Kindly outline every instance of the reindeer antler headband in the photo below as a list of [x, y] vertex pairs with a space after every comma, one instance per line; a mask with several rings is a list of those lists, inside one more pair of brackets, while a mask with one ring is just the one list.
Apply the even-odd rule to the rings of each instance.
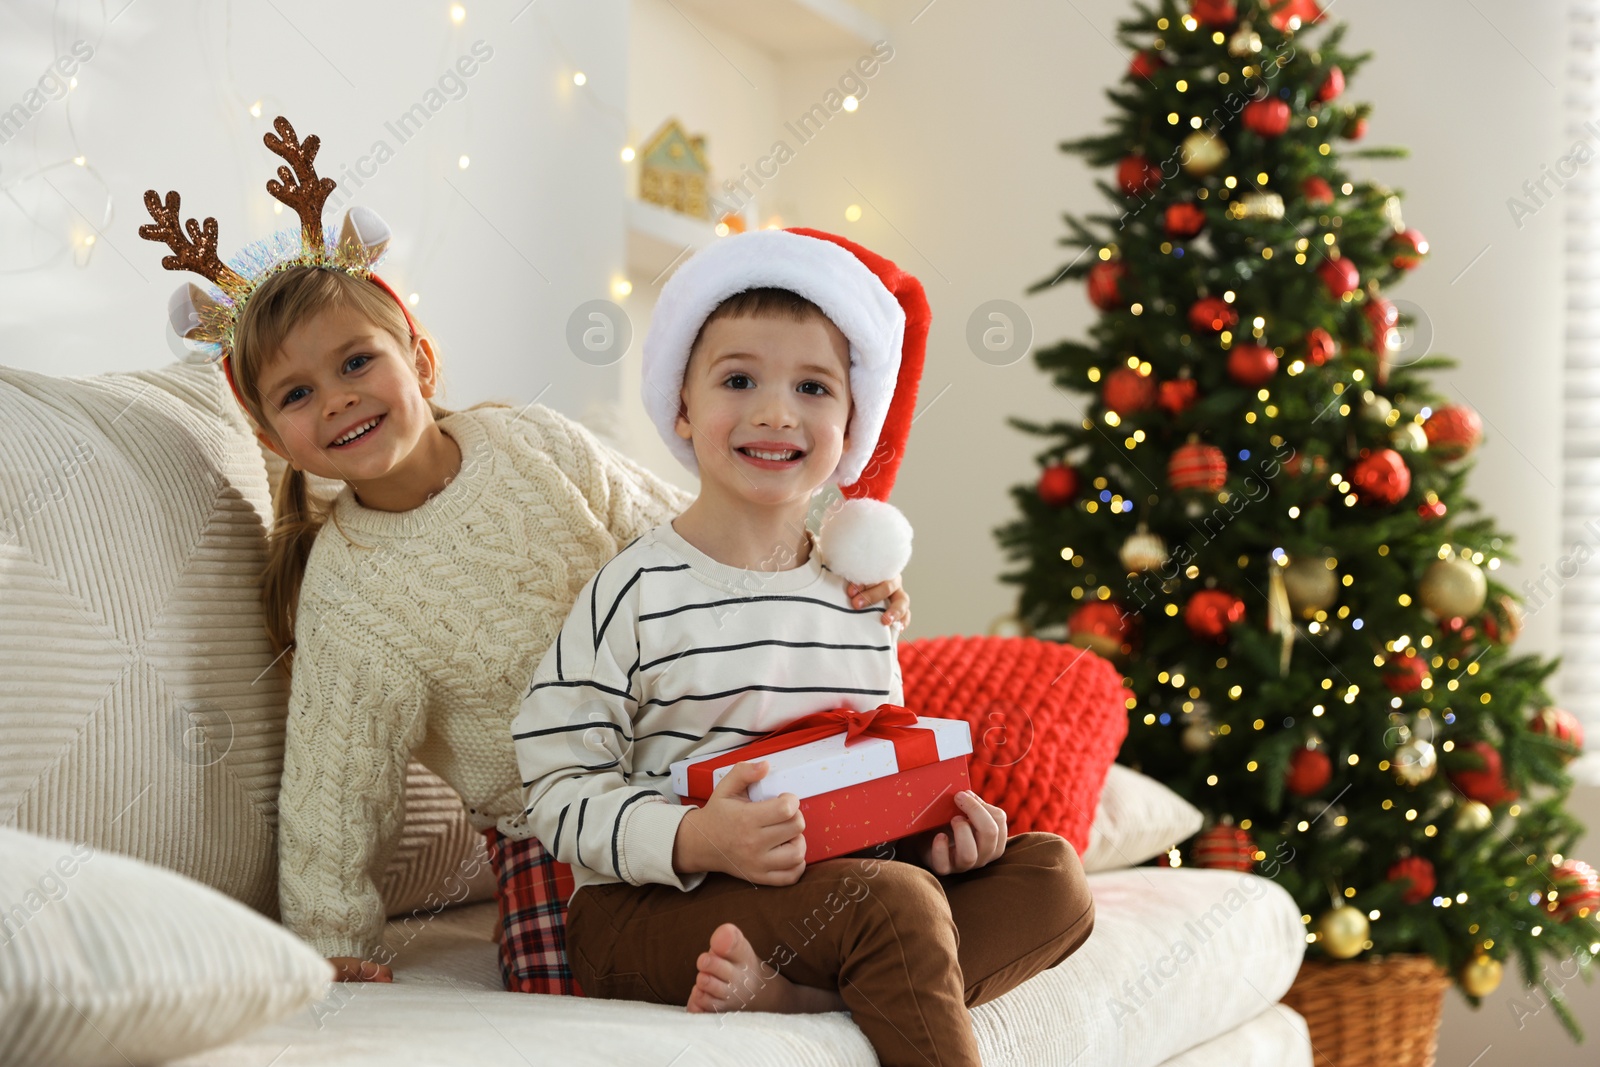
[[263, 136], [266, 147], [287, 161], [266, 184], [267, 192], [299, 215], [300, 231], [281, 231], [240, 251], [231, 267], [217, 255], [218, 226], [215, 218], [181, 220], [179, 193], [169, 190], [164, 203], [153, 188], [143, 196], [154, 222], [140, 226], [139, 237], [167, 245], [173, 252], [162, 259], [164, 269], [197, 273], [214, 287], [214, 292], [188, 281], [169, 299], [169, 323], [185, 361], [205, 363], [220, 362], [235, 397], [245, 406], [231, 368], [235, 326], [248, 299], [267, 278], [295, 266], [336, 269], [371, 281], [398, 303], [414, 336], [418, 330], [403, 300], [371, 270], [387, 249], [391, 234], [387, 224], [372, 210], [357, 206], [346, 213], [340, 232], [323, 228], [322, 215], [325, 202], [337, 185], [332, 179], [318, 176], [314, 165], [321, 139], [313, 134], [300, 141], [285, 116], [274, 119], [274, 131]]

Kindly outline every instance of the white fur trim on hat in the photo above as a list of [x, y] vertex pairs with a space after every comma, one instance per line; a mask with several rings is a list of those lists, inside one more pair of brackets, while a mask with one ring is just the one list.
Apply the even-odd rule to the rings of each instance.
[[699, 473], [692, 445], [674, 432], [690, 348], [710, 313], [728, 297], [755, 288], [782, 288], [796, 293], [815, 303], [850, 342], [850, 386], [854, 408], [849, 427], [850, 446], [843, 454], [831, 480], [844, 487], [859, 479], [874, 449], [886, 416], [898, 377], [906, 318], [901, 305], [872, 271], [851, 252], [833, 242], [780, 230], [756, 230], [719, 239], [682, 264], [663, 286], [643, 347], [642, 399], [645, 408], [671, 452], [692, 472]]

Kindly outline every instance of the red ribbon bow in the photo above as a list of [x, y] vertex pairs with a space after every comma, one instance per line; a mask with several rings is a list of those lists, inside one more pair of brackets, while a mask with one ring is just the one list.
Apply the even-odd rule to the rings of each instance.
[[836, 735], [844, 728], [847, 746], [862, 737], [874, 737], [891, 741], [895, 748], [899, 769], [903, 771], [939, 761], [935, 731], [917, 727], [918, 716], [903, 706], [885, 704], [865, 711], [842, 707], [808, 714], [750, 744], [693, 764], [688, 769], [688, 786], [691, 796], [702, 799], [708, 798], [714, 788], [713, 775], [716, 770]]

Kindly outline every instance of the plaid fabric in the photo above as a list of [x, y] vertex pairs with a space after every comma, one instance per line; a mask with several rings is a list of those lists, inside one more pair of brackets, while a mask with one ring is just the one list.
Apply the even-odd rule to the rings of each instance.
[[497, 935], [503, 984], [507, 991], [582, 996], [566, 957], [566, 904], [574, 885], [570, 866], [555, 860], [534, 836], [521, 841], [503, 837], [494, 827], [485, 830], [490, 861], [496, 876], [500, 923]]

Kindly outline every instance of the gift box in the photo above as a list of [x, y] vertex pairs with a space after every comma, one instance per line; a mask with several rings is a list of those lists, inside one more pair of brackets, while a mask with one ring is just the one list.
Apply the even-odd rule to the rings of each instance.
[[969, 787], [968, 764], [972, 747], [970, 725], [960, 720], [920, 717], [900, 706], [884, 705], [872, 710], [836, 709], [806, 715], [785, 728], [740, 748], [671, 763], [671, 784], [682, 803], [702, 806], [735, 763], [766, 761], [769, 773], [749, 789], [749, 799], [757, 802], [791, 792], [800, 798], [808, 864], [948, 824], [959, 812], [954, 797]]

